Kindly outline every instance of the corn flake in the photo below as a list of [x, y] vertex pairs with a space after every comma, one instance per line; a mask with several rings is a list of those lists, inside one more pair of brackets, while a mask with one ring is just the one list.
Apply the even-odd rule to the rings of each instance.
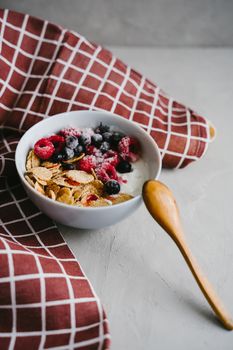
[[51, 179], [52, 175], [51, 171], [44, 167], [38, 166], [40, 167], [35, 167], [30, 170], [31, 173], [36, 177], [37, 177], [42, 180], [47, 181]]
[[67, 177], [72, 180], [78, 183], [85, 184], [92, 182], [94, 179], [93, 175], [90, 174], [85, 172], [86, 171], [78, 170], [69, 170], [68, 172], [67, 170], [66, 177]]
[[34, 187], [35, 189], [36, 190], [40, 193], [44, 195], [45, 193], [43, 187], [37, 182], [36, 182]]

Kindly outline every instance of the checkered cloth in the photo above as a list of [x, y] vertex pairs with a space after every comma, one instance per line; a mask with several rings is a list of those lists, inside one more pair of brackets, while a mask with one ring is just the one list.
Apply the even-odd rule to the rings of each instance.
[[0, 10], [0, 122], [1, 128], [0, 151], [0, 349], [92, 349], [106, 349], [110, 346], [107, 320], [99, 300], [76, 260], [53, 223], [39, 211], [30, 201], [19, 183], [14, 164], [14, 154], [17, 143], [23, 132], [42, 119], [61, 112], [86, 109], [111, 111], [133, 121], [148, 131], [157, 142], [163, 159], [163, 165], [167, 167], [182, 167], [199, 158], [205, 153], [210, 137], [208, 122], [190, 109], [170, 98], [157, 86], [115, 57], [107, 50], [98, 45], [91, 43], [76, 33], [39, 19], [7, 10]]
[[28, 198], [17, 176], [14, 160], [15, 149], [20, 138], [19, 133], [5, 130], [1, 132], [0, 139], [0, 346], [1, 350], [13, 349], [17, 350], [58, 349], [108, 350], [110, 345], [108, 327], [108, 323], [103, 309], [98, 298], [76, 259], [63, 239], [53, 222], [36, 208]]
[[26, 15], [6, 10], [0, 12], [1, 52], [0, 63], [1, 79], [0, 122], [10, 129], [24, 131], [40, 120], [57, 113], [73, 110], [89, 109], [94, 110], [107, 110], [120, 115], [140, 125], [149, 132], [156, 141], [160, 149], [163, 160], [163, 167], [182, 167], [199, 158], [205, 153], [210, 139], [208, 122], [190, 109], [166, 95], [160, 88], [115, 57], [107, 50], [98, 45], [91, 43], [79, 34], [64, 29], [48, 22]]

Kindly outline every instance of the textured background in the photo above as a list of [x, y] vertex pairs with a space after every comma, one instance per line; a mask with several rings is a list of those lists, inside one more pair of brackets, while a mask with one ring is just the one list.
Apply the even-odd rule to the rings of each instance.
[[0, 0], [0, 7], [12, 9], [27, 13], [47, 19], [79, 32], [91, 40], [93, 40], [105, 45], [128, 45], [153, 46], [233, 46], [233, 0], [227, 0], [111, 0]]

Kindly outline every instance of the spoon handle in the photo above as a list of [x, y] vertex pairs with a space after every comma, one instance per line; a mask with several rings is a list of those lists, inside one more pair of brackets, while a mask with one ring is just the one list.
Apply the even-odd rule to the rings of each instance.
[[192, 254], [184, 239], [179, 238], [179, 241], [172, 237], [183, 256], [195, 279], [206, 299], [213, 310], [226, 329], [233, 330], [233, 322], [225, 309], [216, 293], [206, 277], [205, 277], [197, 263], [196, 260]]
[[172, 192], [169, 189], [169, 188], [159, 181], [155, 180], [148, 180], [143, 187], [143, 199], [148, 210], [157, 223], [164, 229], [177, 245], [199, 286], [205, 297], [213, 310], [226, 329], [233, 330], [233, 322], [227, 312], [224, 308], [214, 290], [207, 279], [202, 273], [185, 240], [180, 218], [177, 204]]

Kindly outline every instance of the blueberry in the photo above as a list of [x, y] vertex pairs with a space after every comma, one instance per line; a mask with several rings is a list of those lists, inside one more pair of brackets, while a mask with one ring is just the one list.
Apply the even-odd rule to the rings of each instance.
[[75, 168], [74, 164], [70, 163], [66, 163], [62, 162], [62, 165], [63, 169], [68, 170], [74, 170]]
[[98, 148], [99, 148], [102, 143], [103, 139], [102, 135], [100, 134], [94, 134], [91, 138], [92, 144]]
[[61, 162], [63, 158], [63, 155], [60, 153], [54, 153], [51, 159], [52, 162], [54, 163]]
[[81, 145], [78, 145], [74, 150], [75, 155], [78, 156], [83, 153], [85, 153], [85, 146]]
[[74, 150], [67, 147], [65, 147], [63, 151], [64, 159], [66, 160], [70, 159], [74, 157]]
[[105, 183], [104, 188], [105, 192], [110, 195], [112, 194], [116, 194], [120, 192], [120, 184], [115, 180], [110, 180]]
[[79, 143], [78, 138], [74, 136], [67, 136], [66, 139], [66, 146], [71, 149], [75, 149], [78, 145]]
[[108, 142], [104, 141], [101, 145], [100, 148], [99, 148], [102, 153], [106, 153], [110, 148], [110, 144]]
[[110, 127], [106, 125], [102, 124], [102, 121], [96, 129], [95, 128], [95, 133], [102, 134], [109, 131]]
[[132, 171], [132, 165], [127, 161], [121, 160], [119, 164], [117, 166], [117, 171], [121, 173], [127, 173]]
[[102, 135], [104, 141], [110, 142], [112, 137], [112, 133], [110, 132], [104, 132]]
[[91, 138], [89, 134], [82, 134], [79, 138], [79, 143], [82, 145], [86, 146], [90, 144], [91, 142]]
[[114, 132], [111, 139], [111, 142], [114, 147], [117, 147], [119, 142], [120, 142], [120, 141], [124, 136], [124, 134], [119, 132]]

